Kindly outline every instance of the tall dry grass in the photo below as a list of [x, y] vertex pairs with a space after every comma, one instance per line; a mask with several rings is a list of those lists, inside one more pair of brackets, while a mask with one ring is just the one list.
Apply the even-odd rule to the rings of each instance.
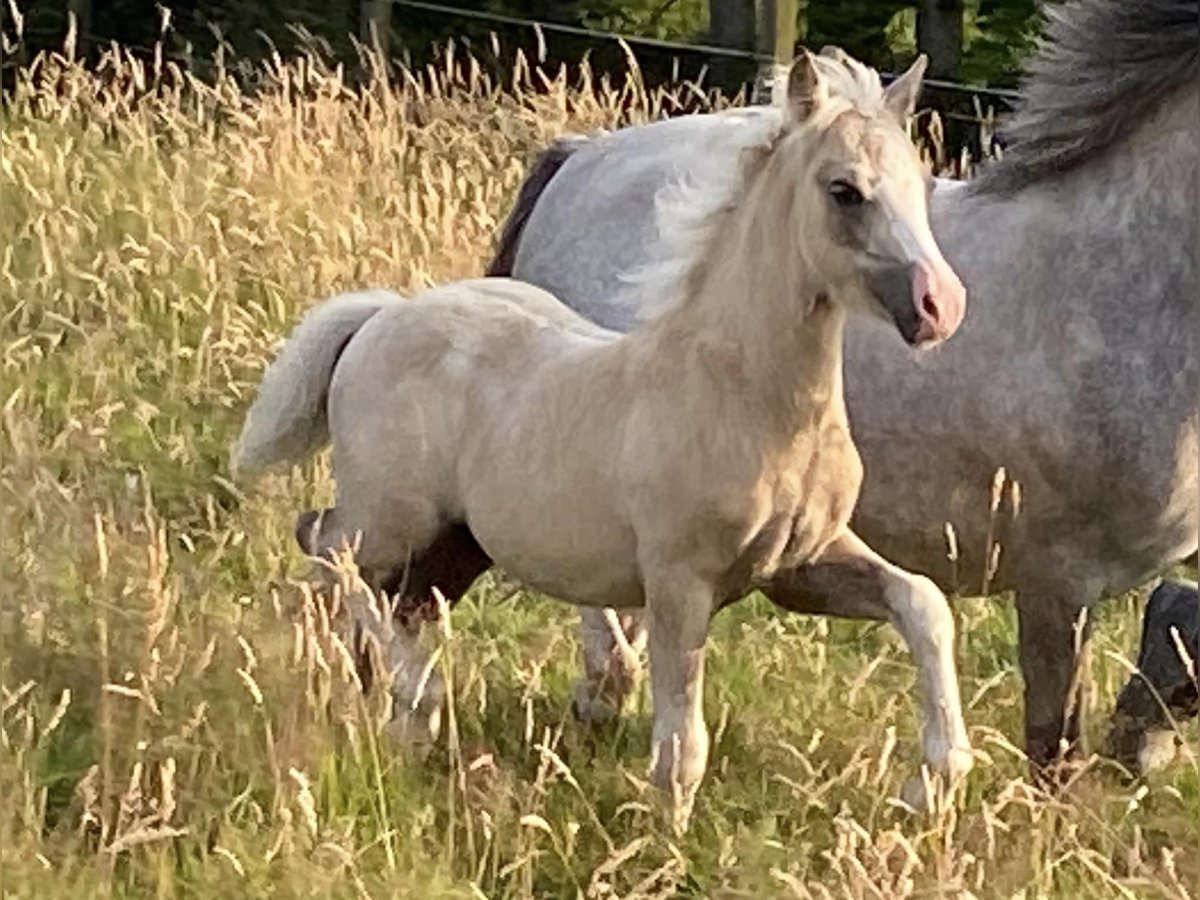
[[[1137, 787], [1094, 764], [1066, 799], [1043, 798], [1025, 782], [1021, 756], [1007, 741], [1020, 730], [1011, 610], [1001, 604], [965, 603], [964, 684], [975, 741], [990, 754], [960, 807], [934, 820], [912, 820], [888, 801], [916, 758], [913, 668], [887, 629], [777, 616], [759, 599], [721, 616], [714, 629], [708, 714], [714, 729], [713, 760], [690, 835], [674, 840], [642, 778], [649, 732], [645, 715], [593, 733], [570, 721], [568, 686], [575, 673], [574, 613], [536, 596], [505, 600], [486, 578], [436, 638], [454, 691], [452, 739], [423, 756], [389, 746], [379, 735], [385, 710], [356, 691], [349, 653], [304, 585], [291, 534], [294, 511], [328, 498], [330, 476], [322, 460], [243, 495], [226, 477], [226, 453], [262, 369], [307, 304], [333, 293], [377, 284], [407, 289], [480, 272], [528, 157], [556, 133], [647, 120], [696, 99], [693, 88], [647, 92], [638, 82], [570, 84], [526, 66], [510, 84], [493, 85], [470, 60], [451, 54], [419, 78], [354, 86], [315, 56], [258, 66], [251, 88], [227, 74], [207, 84], [167, 64], [142, 63], [113, 50], [94, 66], [51, 54], [23, 69], [0, 128], [0, 577], [0, 885], [12, 897], [764, 897], [1187, 897], [1195, 890], [1200, 792], [1194, 764]], [[1106, 711], [1125, 671], [1107, 652], [1127, 654], [1136, 641], [1136, 610], [1117, 603], [1100, 623], [1094, 679], [1097, 709]]]

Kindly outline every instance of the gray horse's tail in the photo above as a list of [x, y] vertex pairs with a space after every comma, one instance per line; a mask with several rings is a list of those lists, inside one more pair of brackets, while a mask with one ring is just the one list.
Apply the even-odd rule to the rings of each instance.
[[537, 202], [549, 183], [572, 154], [591, 138], [584, 135], [567, 135], [557, 139], [536, 157], [527, 176], [519, 189], [513, 208], [503, 226], [494, 256], [485, 273], [489, 276], [511, 276], [519, 243], [525, 226]]
[[329, 440], [327, 402], [329, 386], [342, 352], [356, 333], [382, 308], [399, 300], [399, 294], [378, 290], [336, 296], [315, 306], [295, 329], [274, 361], [268, 366], [232, 454], [231, 469], [235, 475], [252, 474], [280, 464], [299, 462], [325, 445]]

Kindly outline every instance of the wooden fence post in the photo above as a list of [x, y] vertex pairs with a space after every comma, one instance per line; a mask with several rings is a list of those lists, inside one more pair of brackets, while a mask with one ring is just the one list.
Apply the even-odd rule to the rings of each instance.
[[93, 13], [92, 0], [68, 0], [67, 6], [68, 12], [74, 16], [76, 32], [76, 51], [80, 57], [86, 57], [92, 35], [93, 21]]
[[797, 34], [798, 0], [760, 0], [755, 50], [761, 56], [770, 57], [770, 61], [764, 60], [760, 65], [752, 102], [766, 102], [766, 84], [773, 75], [775, 66], [788, 66], [792, 62]]
[[391, 0], [360, 0], [360, 40], [370, 48], [379, 53], [385, 63], [389, 60], [391, 28], [392, 4]]
[[[753, 50], [756, 38], [757, 0], [708, 0], [709, 20], [709, 40], [713, 45], [746, 52]], [[710, 61], [711, 82], [727, 91], [734, 92], [755, 75], [754, 59], [744, 58], [716, 57]]]
[[760, 54], [772, 56], [775, 64], [784, 66], [791, 64], [797, 33], [798, 0], [761, 0], [760, 24], [757, 49]]

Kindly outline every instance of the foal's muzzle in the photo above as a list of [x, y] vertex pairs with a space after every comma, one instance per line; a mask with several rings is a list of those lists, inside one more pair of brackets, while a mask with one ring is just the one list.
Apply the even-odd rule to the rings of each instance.
[[891, 317], [904, 340], [912, 346], [933, 346], [954, 334], [964, 318], [966, 292], [956, 274], [944, 263], [920, 262], [881, 268], [868, 275], [867, 286]]

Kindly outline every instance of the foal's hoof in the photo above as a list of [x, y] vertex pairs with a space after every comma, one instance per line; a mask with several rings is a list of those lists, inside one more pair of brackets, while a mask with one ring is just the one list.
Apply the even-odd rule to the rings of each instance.
[[413, 712], [403, 712], [395, 714], [386, 727], [386, 733], [391, 741], [398, 746], [421, 753], [427, 753], [437, 742], [441, 729], [441, 709], [432, 712], [420, 710]]
[[696, 796], [706, 771], [709, 745], [709, 740], [706, 729], [701, 729], [683, 742], [677, 734], [666, 740], [653, 740], [649, 770], [650, 781], [656, 787], [669, 806], [672, 828], [676, 835], [682, 835], [689, 827]]
[[419, 673], [413, 673], [401, 686], [394, 685], [392, 697], [392, 718], [386, 729], [392, 740], [399, 745], [418, 748], [431, 746], [437, 742], [441, 732], [444, 709], [445, 689], [441, 674], [436, 671], [430, 671], [422, 684]]
[[616, 705], [602, 696], [594, 696], [594, 693], [586, 682], [581, 681], [576, 686], [572, 703], [572, 711], [574, 716], [578, 721], [592, 725], [601, 725], [609, 722], [619, 717], [620, 711]]
[[937, 772], [932, 773], [924, 766], [921, 773], [909, 779], [902, 787], [900, 798], [904, 803], [919, 813], [931, 813], [944, 809], [964, 786], [967, 776], [974, 766], [974, 755], [968, 749], [952, 749], [943, 765]]
[[682, 796], [675, 796], [671, 805], [671, 827], [673, 834], [677, 837], [681, 837], [689, 830], [693, 812], [698, 785], [693, 785], [690, 789], [685, 791]]
[[695, 782], [690, 785], [684, 785], [678, 782], [663, 785], [652, 768], [650, 775], [650, 781], [654, 789], [652, 797], [648, 797], [661, 823], [667, 825], [675, 837], [681, 837], [688, 832], [694, 814], [696, 798], [699, 792], [700, 782]]

